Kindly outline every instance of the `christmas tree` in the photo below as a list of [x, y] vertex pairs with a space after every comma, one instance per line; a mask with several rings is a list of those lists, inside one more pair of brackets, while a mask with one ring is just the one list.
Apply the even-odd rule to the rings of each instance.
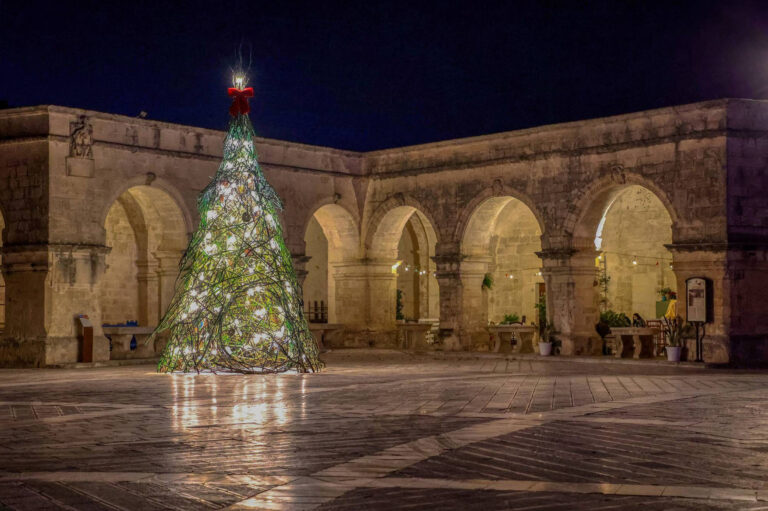
[[301, 293], [276, 212], [283, 207], [276, 193], [266, 180], [259, 166], [253, 142], [254, 132], [249, 117], [248, 98], [253, 96], [253, 88], [243, 88], [244, 78], [238, 77], [228, 92], [233, 98], [229, 128], [224, 144], [223, 160], [213, 180], [203, 191], [198, 200], [200, 223], [180, 263], [180, 273], [174, 298], [152, 337], [167, 330], [169, 339], [159, 364], [159, 371], [230, 371], [247, 373], [288, 371], [313, 372], [320, 369], [316, 345], [308, 327], [302, 307]]

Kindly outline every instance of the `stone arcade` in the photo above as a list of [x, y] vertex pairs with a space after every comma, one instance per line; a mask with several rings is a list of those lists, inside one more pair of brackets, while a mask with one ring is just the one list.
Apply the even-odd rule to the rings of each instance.
[[[534, 318], [536, 302], [545, 295], [548, 314], [560, 332], [565, 355], [597, 354], [602, 346], [594, 329], [601, 306], [654, 318], [659, 288], [683, 290], [688, 277], [703, 276], [713, 281], [714, 316], [706, 331], [703, 354], [708, 362], [768, 361], [766, 241], [768, 236], [768, 102], [720, 100], [611, 117], [408, 147], [360, 153], [267, 139], [256, 140], [262, 166], [287, 206], [282, 219], [297, 270], [305, 281], [305, 297], [310, 315], [340, 327], [327, 333], [324, 341], [333, 346], [393, 346], [396, 338], [396, 289], [400, 290], [403, 317], [439, 322], [438, 340], [444, 349], [482, 349], [488, 338], [487, 326], [509, 314]], [[56, 106], [41, 106], [0, 111], [0, 224], [2, 228], [3, 318], [0, 366], [39, 366], [78, 361], [77, 314], [89, 314], [97, 340], [103, 338], [102, 325], [134, 320], [144, 329], [155, 326], [172, 296], [179, 258], [196, 221], [196, 198], [219, 165], [223, 132]], [[481, 285], [488, 277], [494, 281], [490, 289]]]

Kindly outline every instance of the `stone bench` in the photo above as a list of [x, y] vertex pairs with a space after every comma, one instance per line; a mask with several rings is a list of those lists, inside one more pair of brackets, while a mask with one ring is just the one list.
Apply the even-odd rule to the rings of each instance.
[[339, 324], [323, 323], [312, 323], [308, 323], [310, 332], [311, 332], [315, 340], [319, 350], [325, 349], [325, 337], [328, 332], [339, 330], [343, 328], [343, 325]]
[[638, 327], [618, 327], [611, 328], [611, 332], [615, 337], [616, 350], [614, 356], [617, 358], [632, 358], [636, 359], [653, 357], [654, 343], [654, 338], [659, 332], [658, 328]]

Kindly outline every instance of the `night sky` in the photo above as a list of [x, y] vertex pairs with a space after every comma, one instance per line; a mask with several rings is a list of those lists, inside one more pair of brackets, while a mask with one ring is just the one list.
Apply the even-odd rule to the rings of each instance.
[[201, 2], [137, 1], [24, 2], [0, 0], [0, 99], [12, 106], [56, 104], [135, 116], [143, 109], [153, 119], [225, 130], [229, 101], [225, 92], [241, 41], [246, 60], [252, 55], [251, 83], [255, 89], [252, 116], [258, 135], [353, 150], [371, 150], [524, 128], [724, 97], [768, 98], [768, 2], [631, 2], [627, 1], [521, 2], [334, 2], [317, 0], [310, 2]]

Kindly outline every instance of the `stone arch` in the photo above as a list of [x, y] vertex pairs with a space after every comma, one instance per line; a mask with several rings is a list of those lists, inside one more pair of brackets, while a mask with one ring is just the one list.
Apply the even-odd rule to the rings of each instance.
[[576, 198], [572, 211], [566, 218], [563, 225], [564, 231], [573, 236], [573, 247], [577, 249], [588, 247], [600, 221], [610, 205], [622, 191], [631, 186], [641, 186], [653, 194], [664, 206], [672, 221], [673, 230], [680, 220], [680, 216], [666, 192], [654, 182], [635, 174], [627, 173], [621, 173], [619, 179], [614, 175], [594, 181], [588, 186], [573, 193]]
[[124, 190], [113, 202], [104, 217], [105, 241], [111, 250], [106, 259], [106, 271], [100, 280], [99, 291], [103, 320], [107, 324], [120, 324], [135, 319], [142, 326], [156, 326], [172, 298], [180, 259], [187, 245], [188, 235], [188, 225], [182, 208], [164, 189], [155, 186], [137, 185]]
[[373, 216], [366, 243], [366, 258], [376, 276], [371, 275], [370, 286], [382, 288], [372, 294], [376, 296], [376, 302], [383, 301], [387, 304], [383, 308], [396, 317], [396, 290], [400, 291], [404, 306], [402, 319], [417, 320], [437, 319], [439, 315], [439, 287], [435, 275], [434, 258], [436, 246], [440, 238], [430, 217], [418, 207], [416, 202], [403, 196], [398, 196], [390, 199], [381, 205]]
[[338, 265], [347, 264], [358, 259], [360, 246], [358, 225], [351, 213], [344, 207], [331, 202], [317, 207], [305, 224], [304, 234], [305, 254], [310, 257], [306, 267], [307, 273], [303, 286], [305, 305], [310, 321], [319, 321], [338, 322], [335, 278], [335, 270]]
[[477, 195], [470, 201], [466, 205], [461, 211], [457, 220], [453, 234], [453, 240], [457, 245], [461, 245], [466, 231], [473, 216], [481, 205], [490, 199], [515, 199], [523, 203], [534, 216], [538, 223], [542, 232], [546, 231], [544, 218], [532, 199], [526, 195], [515, 190], [506, 189], [497, 181], [497, 185], [492, 187], [487, 188]]
[[[517, 315], [521, 322], [525, 316], [527, 323], [535, 319], [535, 308], [539, 295], [544, 293], [540, 259], [537, 254], [541, 250], [542, 224], [540, 219], [527, 203], [511, 195], [491, 194], [474, 201], [474, 208], [465, 221], [459, 245], [463, 259], [461, 265], [463, 323], [470, 334], [473, 347], [482, 349], [484, 342], [487, 346], [487, 334], [484, 329], [488, 322], [498, 323], [508, 315]], [[483, 285], [486, 275], [491, 276], [493, 283], [490, 288]]]
[[388, 258], [392, 252], [392, 248], [396, 248], [400, 233], [412, 214], [417, 211], [432, 231], [437, 244], [441, 239], [440, 232], [435, 228], [441, 224], [436, 222], [431, 212], [410, 196], [398, 193], [381, 203], [376, 209], [367, 224], [364, 246], [366, 257], [371, 258], [383, 257]]
[[101, 226], [104, 226], [109, 211], [114, 204], [124, 193], [133, 188], [140, 187], [158, 189], [166, 194], [172, 201], [178, 209], [184, 221], [185, 229], [188, 239], [196, 226], [195, 218], [185, 202], [184, 195], [171, 183], [165, 179], [148, 175], [141, 175], [126, 180], [122, 182], [121, 186], [111, 192], [103, 204], [98, 218]]
[[595, 261], [596, 278], [595, 297], [582, 297], [596, 302], [601, 310], [611, 309], [631, 316], [636, 312], [646, 319], [652, 319], [664, 314], [655, 304], [661, 297], [658, 290], [666, 288], [676, 291], [677, 281], [672, 263], [673, 257], [667, 246], [673, 242], [673, 235], [679, 216], [665, 192], [643, 178], [627, 176], [620, 184], [611, 179], [589, 188], [593, 191], [577, 203], [579, 215], [577, 223], [568, 226], [573, 234], [572, 248], [586, 260], [589, 254]]

